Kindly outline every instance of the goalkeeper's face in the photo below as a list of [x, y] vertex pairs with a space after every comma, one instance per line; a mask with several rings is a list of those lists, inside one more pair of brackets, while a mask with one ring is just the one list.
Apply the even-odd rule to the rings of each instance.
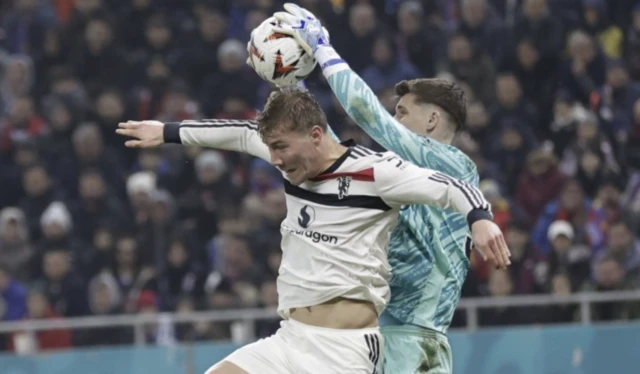
[[424, 136], [428, 136], [440, 142], [446, 143], [450, 143], [449, 139], [452, 137], [447, 132], [446, 120], [441, 114], [435, 105], [418, 103], [415, 94], [409, 93], [400, 98], [396, 106], [396, 112], [394, 118], [412, 132]]
[[299, 185], [308, 179], [316, 176], [322, 171], [323, 159], [318, 147], [322, 138], [322, 130], [316, 127], [309, 132], [294, 131], [279, 131], [264, 137], [264, 141], [269, 147], [271, 158], [271, 163], [285, 173], [289, 181], [294, 185]]

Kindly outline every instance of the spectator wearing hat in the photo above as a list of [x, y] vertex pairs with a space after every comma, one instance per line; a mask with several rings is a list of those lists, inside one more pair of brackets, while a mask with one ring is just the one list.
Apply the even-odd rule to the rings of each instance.
[[142, 171], [131, 174], [128, 178], [126, 184], [127, 195], [134, 223], [138, 225], [144, 223], [148, 219], [151, 207], [151, 194], [156, 188], [156, 176], [154, 173], [147, 171]]
[[212, 239], [217, 233], [217, 223], [222, 210], [228, 205], [233, 206], [239, 203], [240, 199], [239, 193], [231, 181], [226, 160], [222, 153], [212, 150], [206, 150], [199, 154], [195, 160], [196, 183], [190, 187], [179, 202], [180, 217], [192, 221], [198, 243], [203, 245]]
[[87, 249], [87, 247], [73, 235], [73, 222], [71, 216], [65, 204], [59, 201], [54, 201], [43, 213], [40, 220], [42, 234], [42, 238], [38, 244], [33, 263], [32, 276], [39, 277], [43, 275], [42, 264], [42, 259], [45, 253], [52, 249], [62, 249], [69, 252], [74, 267], [81, 269], [81, 259]]
[[[551, 251], [548, 255], [548, 281], [552, 281], [553, 277], [559, 274], [564, 274], [568, 276], [570, 281], [571, 289], [576, 290], [584, 287], [584, 283], [589, 279], [591, 271], [590, 264], [592, 254], [590, 248], [584, 245], [574, 243], [575, 236], [573, 228], [569, 222], [563, 220], [559, 220], [552, 223], [548, 230], [547, 237], [551, 245]], [[549, 287], [553, 285], [548, 284]]]
[[152, 291], [148, 290], [144, 290], [139, 294], [136, 305], [137, 305], [136, 311], [140, 314], [148, 316], [157, 315], [156, 321], [144, 324], [143, 327], [144, 336], [147, 343], [160, 346], [171, 346], [176, 343], [175, 338], [174, 326], [170, 319], [170, 317], [166, 315], [158, 315], [160, 311], [160, 302], [156, 294]]
[[13, 207], [9, 207], [0, 211], [0, 268], [2, 268], [15, 279], [22, 282], [29, 280], [31, 276], [31, 272], [29, 267], [34, 251], [29, 240], [29, 231], [24, 213], [20, 209]]

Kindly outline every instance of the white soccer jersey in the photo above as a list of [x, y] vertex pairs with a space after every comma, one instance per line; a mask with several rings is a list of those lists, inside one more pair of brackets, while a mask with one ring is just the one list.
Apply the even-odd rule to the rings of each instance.
[[[467, 216], [470, 222], [483, 218], [490, 218], [490, 206], [476, 188], [438, 172], [421, 168], [401, 159], [391, 152], [378, 153], [350, 142], [344, 142], [348, 149], [328, 170], [296, 187], [285, 179], [287, 214], [281, 226], [283, 255], [277, 282], [279, 298], [278, 313], [286, 319], [290, 309], [317, 305], [338, 297], [370, 301], [375, 304], [378, 314], [382, 312], [390, 296], [389, 286], [390, 268], [387, 261], [387, 249], [391, 231], [396, 224], [399, 210], [403, 205], [424, 204], [454, 209]], [[165, 141], [245, 152], [270, 161], [269, 148], [262, 142], [255, 121], [221, 120], [206, 120], [164, 124]]]

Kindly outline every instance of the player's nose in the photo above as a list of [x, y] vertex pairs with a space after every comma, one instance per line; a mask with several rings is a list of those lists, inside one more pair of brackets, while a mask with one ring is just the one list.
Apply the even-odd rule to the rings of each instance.
[[283, 165], [283, 159], [277, 156], [273, 153], [271, 153], [271, 163], [273, 166], [280, 167]]

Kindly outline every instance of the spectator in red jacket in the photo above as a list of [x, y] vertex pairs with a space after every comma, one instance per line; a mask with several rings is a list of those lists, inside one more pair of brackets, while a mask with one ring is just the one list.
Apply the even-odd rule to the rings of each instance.
[[[23, 349], [21, 341], [26, 343], [27, 349], [31, 348], [37, 351], [44, 351], [62, 349], [72, 347], [72, 335], [70, 330], [66, 329], [60, 329], [56, 330], [42, 330], [35, 333], [35, 339], [23, 332], [15, 333], [8, 343], [10, 351], [17, 351]], [[27, 320], [49, 320], [62, 318], [52, 308], [44, 294], [38, 290], [32, 290], [29, 294], [27, 302]]]
[[517, 184], [515, 200], [528, 215], [532, 223], [539, 217], [545, 205], [557, 197], [566, 179], [565, 175], [560, 172], [557, 166], [557, 161], [552, 152], [540, 149], [531, 152], [527, 158], [526, 168], [520, 176]]

